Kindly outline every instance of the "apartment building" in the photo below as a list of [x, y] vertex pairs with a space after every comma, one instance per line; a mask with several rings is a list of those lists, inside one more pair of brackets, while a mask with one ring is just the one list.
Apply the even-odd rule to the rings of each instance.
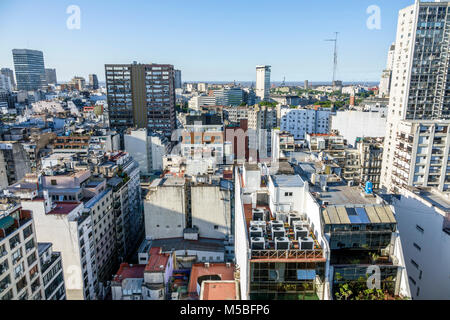
[[[398, 192], [402, 186], [436, 186], [442, 191], [447, 190], [446, 179], [448, 148], [448, 141], [444, 141], [445, 132], [450, 115], [450, 98], [448, 90], [448, 73], [450, 25], [448, 21], [450, 3], [446, 1], [432, 2], [415, 1], [415, 4], [400, 10], [399, 14], [392, 77], [386, 133], [382, 172], [382, 184], [390, 191]], [[428, 148], [420, 146], [422, 140], [413, 145], [409, 145], [399, 138], [408, 135], [408, 139], [426, 139], [425, 132], [437, 129], [438, 135], [437, 144]], [[416, 163], [426, 165], [417, 167]], [[440, 162], [439, 166], [435, 165]]]
[[175, 82], [174, 69], [173, 65], [163, 64], [140, 64], [135, 63], [127, 64], [105, 65], [107, 96], [110, 126], [122, 132], [129, 127], [146, 128], [150, 131], [162, 131], [166, 137], [170, 137], [172, 132], [176, 127], [175, 102]]
[[400, 190], [400, 195], [392, 196], [386, 196], [387, 200], [395, 209], [398, 226], [402, 239], [403, 252], [405, 260], [412, 300], [450, 300], [450, 280], [448, 276], [448, 266], [450, 262], [450, 203], [448, 194], [432, 187], [406, 187]]
[[306, 109], [283, 107], [285, 108], [281, 108], [280, 129], [290, 133], [294, 136], [295, 140], [302, 140], [306, 139], [306, 133], [328, 134], [331, 129], [331, 110], [327, 109]]
[[258, 97], [260, 101], [265, 101], [269, 99], [270, 97], [270, 80], [271, 66], [265, 65], [259, 65], [257, 66], [256, 67], [256, 97]]
[[38, 242], [32, 215], [30, 211], [24, 209], [14, 200], [3, 197], [0, 201], [0, 300], [46, 300], [41, 269], [39, 264], [38, 249]]
[[64, 281], [63, 269], [62, 262], [62, 257], [60, 252], [53, 251], [52, 247], [52, 243], [38, 243], [38, 249], [41, 272], [42, 272], [43, 285], [45, 297], [45, 300], [66, 300], [66, 291]]
[[310, 152], [322, 152], [328, 160], [334, 160], [341, 168], [344, 167], [345, 159], [345, 150], [347, 146], [347, 141], [341, 136], [334, 133], [328, 134], [306, 134], [306, 142]]
[[308, 182], [284, 169], [282, 174], [279, 168], [271, 168], [263, 164], [259, 166], [246, 165], [236, 168], [235, 200], [236, 200], [235, 213], [236, 220], [235, 229], [236, 262], [240, 272], [241, 295], [243, 299], [308, 299], [321, 300], [340, 299], [339, 293], [342, 285], [346, 284], [353, 288], [353, 299], [361, 293], [357, 288], [366, 284], [366, 280], [371, 274], [371, 266], [380, 271], [380, 287], [387, 297], [410, 297], [408, 278], [402, 251], [402, 247], [393, 208], [369, 189], [364, 190], [360, 187], [350, 186], [337, 176], [328, 174], [317, 177]]
[[31, 163], [28, 154], [20, 142], [14, 141], [0, 141], [0, 189], [5, 188], [23, 178], [26, 174], [31, 172]]

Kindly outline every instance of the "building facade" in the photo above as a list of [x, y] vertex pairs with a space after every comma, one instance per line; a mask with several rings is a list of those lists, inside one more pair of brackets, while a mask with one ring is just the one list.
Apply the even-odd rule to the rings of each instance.
[[46, 80], [46, 76], [45, 72], [43, 52], [41, 51], [25, 49], [13, 49], [12, 53], [13, 55], [14, 65], [18, 90], [32, 91], [42, 89], [47, 85]]

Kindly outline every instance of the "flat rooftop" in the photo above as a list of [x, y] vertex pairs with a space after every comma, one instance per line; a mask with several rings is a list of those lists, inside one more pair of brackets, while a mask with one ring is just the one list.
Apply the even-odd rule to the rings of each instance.
[[304, 186], [304, 182], [299, 175], [272, 175], [270, 176], [276, 188], [277, 187], [302, 187]]
[[329, 183], [327, 186], [327, 191], [324, 191], [318, 187], [312, 187], [310, 191], [320, 194], [319, 198], [323, 203], [324, 201], [328, 202], [328, 205], [362, 205], [377, 204], [377, 200], [376, 196], [372, 195], [365, 196], [364, 191], [361, 187], [355, 186], [348, 186], [347, 184], [339, 182], [340, 183]]
[[151, 240], [151, 247], [161, 247], [163, 252], [171, 251], [173, 250], [177, 251], [184, 250], [192, 250], [214, 252], [225, 252], [223, 240], [210, 239], [200, 238], [197, 240], [186, 240], [183, 238], [171, 238], [169, 239], [165, 239]]
[[204, 281], [202, 284], [202, 288], [200, 298], [202, 300], [239, 300], [240, 298], [239, 294], [238, 281]]
[[377, 205], [355, 206], [346, 206], [342, 205], [338, 206], [331, 205], [322, 210], [322, 215], [325, 224], [377, 224], [382, 223], [384, 224], [397, 223], [390, 206], [379, 204]]
[[151, 187], [159, 187], [164, 186], [171, 187], [180, 186], [184, 186], [185, 184], [185, 179], [184, 179], [180, 177], [172, 176], [167, 176], [169, 177], [160, 178], [153, 180], [153, 181], [150, 186]]
[[[234, 264], [218, 263], [209, 263], [209, 267], [207, 263], [197, 263], [192, 266], [189, 283], [188, 290], [189, 293], [197, 293], [197, 284], [201, 285], [199, 282], [199, 278], [203, 277], [204, 280], [211, 280], [212, 277], [204, 277], [207, 276], [218, 276], [222, 280], [234, 280], [234, 276], [235, 268]], [[203, 280], [200, 278], [200, 282]]]
[[162, 253], [160, 247], [152, 247], [149, 252], [150, 256], [147, 264], [144, 271], [147, 272], [164, 272], [170, 257], [170, 254], [166, 253]]
[[55, 206], [56, 205], [48, 214], [55, 214], [66, 215], [73, 211], [76, 208], [82, 203], [80, 202], [54, 202]]
[[146, 266], [147, 265], [141, 264], [131, 265], [127, 263], [122, 263], [119, 268], [119, 269], [113, 279], [113, 281], [121, 282], [125, 279], [139, 279], [144, 277], [144, 270]]
[[429, 190], [419, 189], [420, 191], [419, 196], [423, 198], [426, 201], [438, 208], [446, 212], [450, 212], [450, 195], [449, 193], [449, 198], [447, 198], [445, 193], [435, 192], [433, 190]]

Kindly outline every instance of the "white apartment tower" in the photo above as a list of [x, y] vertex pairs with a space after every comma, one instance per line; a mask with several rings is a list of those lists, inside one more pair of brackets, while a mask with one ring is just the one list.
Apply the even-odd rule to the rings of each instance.
[[394, 62], [395, 44], [394, 42], [389, 48], [387, 61], [386, 68], [387, 69], [383, 70], [380, 82], [379, 91], [379, 96], [381, 97], [385, 97], [389, 96], [390, 89], [391, 87], [392, 75], [392, 71]]
[[261, 101], [267, 100], [270, 96], [270, 78], [271, 66], [265, 65], [258, 65], [260, 66], [256, 66], [256, 96], [260, 98]]
[[441, 191], [449, 190], [450, 183], [450, 167], [448, 161], [450, 138], [450, 105], [449, 48], [450, 25], [449, 2], [422, 2], [417, 0], [415, 4], [400, 10], [399, 15], [393, 67], [383, 160], [381, 182], [390, 192], [397, 192], [402, 186], [434, 187]]

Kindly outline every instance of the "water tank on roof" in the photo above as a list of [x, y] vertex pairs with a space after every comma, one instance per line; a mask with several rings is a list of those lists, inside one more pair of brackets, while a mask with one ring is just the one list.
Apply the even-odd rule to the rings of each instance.
[[373, 192], [373, 183], [369, 181], [367, 181], [365, 185], [365, 193], [368, 194], [372, 194]]

